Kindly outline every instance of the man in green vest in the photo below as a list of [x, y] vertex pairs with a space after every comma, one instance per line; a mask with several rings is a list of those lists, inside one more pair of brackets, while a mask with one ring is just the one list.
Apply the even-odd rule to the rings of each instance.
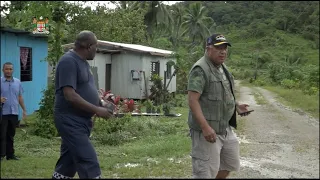
[[239, 142], [231, 127], [237, 128], [236, 119], [236, 111], [240, 116], [245, 116], [249, 114], [246, 104], [238, 104], [235, 99], [234, 92], [234, 81], [233, 77], [227, 69], [224, 63], [227, 56], [228, 46], [232, 46], [222, 34], [214, 34], [206, 40], [206, 51], [204, 56], [194, 64], [189, 73], [188, 88], [188, 102], [190, 107], [188, 121], [192, 143], [192, 149], [191, 154], [192, 158], [193, 174], [193, 178], [219, 178], [223, 179], [227, 177], [231, 171], [238, 171], [240, 166]]

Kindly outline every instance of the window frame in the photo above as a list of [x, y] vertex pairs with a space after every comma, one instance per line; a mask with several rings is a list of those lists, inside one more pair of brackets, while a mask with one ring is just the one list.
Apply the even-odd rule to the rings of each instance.
[[[25, 47], [21, 46], [20, 48], [19, 46], [19, 51], [20, 67], [20, 81], [23, 82], [29, 82], [33, 81], [33, 70], [32, 72], [33, 65], [33, 61], [32, 54], [33, 56], [32, 49], [31, 47]], [[21, 60], [21, 49], [23, 48], [27, 48], [28, 50], [28, 55], [27, 62], [26, 66], [27, 66], [26, 70], [23, 69], [23, 66]]]

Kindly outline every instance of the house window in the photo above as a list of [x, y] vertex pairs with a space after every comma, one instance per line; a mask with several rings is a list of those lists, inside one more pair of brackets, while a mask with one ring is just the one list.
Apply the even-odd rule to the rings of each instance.
[[171, 78], [172, 71], [170, 70], [172, 69], [170, 65], [167, 64], [166, 78], [169, 79]]
[[159, 73], [160, 69], [160, 63], [158, 62], [152, 62], [151, 65], [151, 75], [157, 74], [158, 76], [160, 72]]
[[22, 82], [25, 81], [32, 81], [32, 49], [27, 47], [20, 47], [20, 79]]

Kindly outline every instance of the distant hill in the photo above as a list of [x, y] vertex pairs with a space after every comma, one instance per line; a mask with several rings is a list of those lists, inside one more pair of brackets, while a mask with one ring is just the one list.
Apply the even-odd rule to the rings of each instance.
[[[223, 33], [232, 42], [232, 48], [230, 48], [228, 64], [232, 69], [238, 78], [254, 78], [256, 72], [258, 77], [268, 80], [273, 83], [280, 84], [292, 83], [293, 85], [301, 88], [310, 89], [311, 87], [319, 89], [319, 1], [222, 1], [206, 1], [202, 3], [208, 10], [208, 16], [212, 17], [216, 24], [215, 31]], [[188, 4], [193, 2], [182, 2]]]

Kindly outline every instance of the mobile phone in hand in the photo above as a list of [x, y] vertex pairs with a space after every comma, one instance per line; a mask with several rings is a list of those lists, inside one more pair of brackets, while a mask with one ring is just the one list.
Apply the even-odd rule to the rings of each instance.
[[250, 110], [246, 112], [244, 112], [239, 114], [240, 116], [246, 114], [246, 113], [250, 113], [254, 111], [255, 110]]

